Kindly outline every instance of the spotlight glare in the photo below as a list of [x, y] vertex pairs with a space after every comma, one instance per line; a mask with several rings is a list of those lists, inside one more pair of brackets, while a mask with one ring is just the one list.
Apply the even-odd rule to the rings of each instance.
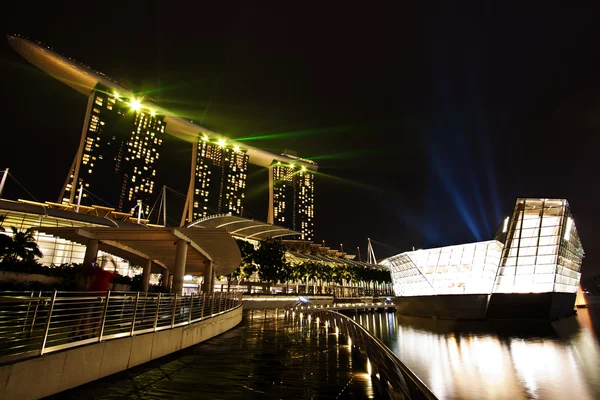
[[218, 141], [218, 145], [221, 147], [225, 147], [226, 143], [227, 142], [223, 139], [219, 139]]
[[134, 98], [132, 98], [129, 105], [130, 105], [130, 108], [135, 111], [139, 111], [141, 108], [141, 102], [138, 100]]

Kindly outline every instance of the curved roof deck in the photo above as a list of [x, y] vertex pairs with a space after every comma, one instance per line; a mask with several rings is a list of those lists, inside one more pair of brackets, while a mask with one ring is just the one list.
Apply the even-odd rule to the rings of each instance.
[[[85, 95], [90, 95], [96, 85], [100, 84], [118, 93], [122, 97], [128, 98], [141, 97], [140, 102], [142, 107], [154, 110], [157, 114], [164, 115], [166, 124], [166, 132], [171, 135], [190, 143], [196, 143], [199, 134], [205, 134], [216, 139], [230, 140], [230, 138], [220, 135], [177, 115], [165, 108], [149, 97], [144, 97], [137, 94], [129, 88], [100, 72], [94, 70], [39, 44], [15, 35], [9, 35], [8, 40], [10, 44], [18, 53], [35, 66], [77, 91]], [[239, 142], [237, 145], [248, 154], [250, 163], [268, 168], [275, 161], [289, 162], [290, 158], [265, 151]], [[293, 162], [315, 172], [318, 167], [316, 163], [296, 157]]]
[[76, 212], [58, 207], [53, 203], [48, 204], [23, 201], [18, 202], [0, 199], [0, 215], [7, 214], [11, 224], [16, 223], [18, 229], [32, 228], [37, 231], [75, 243], [85, 245], [90, 238], [99, 239], [99, 249], [142, 266], [145, 260], [153, 260], [152, 272], [159, 272], [161, 268], [171, 268], [174, 264], [175, 244], [178, 239], [185, 239], [189, 244], [186, 272], [203, 275], [208, 261], [213, 262], [215, 272], [220, 275], [226, 275], [234, 271], [239, 265], [241, 257], [237, 244], [226, 230], [207, 227], [203, 229], [176, 228], [160, 227], [136, 224], [131, 219], [121, 220], [115, 219], [114, 212], [105, 207], [86, 207], [85, 211]]
[[85, 244], [91, 239], [99, 240], [99, 248], [108, 252], [115, 253], [129, 260], [138, 260], [147, 259], [169, 269], [173, 268], [175, 263], [176, 244], [179, 239], [184, 239], [189, 245], [186, 257], [186, 273], [197, 273], [205, 275], [207, 264], [212, 261], [216, 275], [228, 275], [238, 267], [241, 260], [241, 256], [238, 246], [230, 235], [223, 229], [156, 228], [132, 227], [116, 227], [112, 228], [104, 227], [75, 228], [67, 227], [48, 227], [40, 226], [33, 229], [44, 233], [77, 243]]
[[219, 214], [200, 219], [189, 224], [188, 228], [196, 227], [199, 228], [220, 228], [224, 229], [233, 236], [244, 239], [263, 240], [287, 236], [300, 236], [300, 233], [283, 227], [227, 214]]
[[342, 265], [355, 266], [373, 269], [386, 270], [388, 269], [384, 266], [360, 261], [356, 261], [351, 259], [345, 258], [340, 258], [325, 256], [314, 254], [307, 254], [295, 251], [287, 251], [286, 254], [288, 257], [299, 262], [309, 261], [321, 263], [325, 263], [331, 265]]

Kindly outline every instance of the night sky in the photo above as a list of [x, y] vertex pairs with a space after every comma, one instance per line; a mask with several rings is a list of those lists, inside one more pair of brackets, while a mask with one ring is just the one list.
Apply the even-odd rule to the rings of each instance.
[[[362, 7], [307, 6], [284, 10], [260, 9], [254, 3], [214, 5], [207, 2], [74, 2], [11, 2], [3, 8], [6, 35], [15, 33], [49, 45], [55, 50], [137, 88], [175, 112], [214, 131], [278, 154], [288, 148], [319, 163], [315, 198], [316, 240], [352, 252], [359, 246], [365, 259], [367, 238], [371, 236], [378, 259], [405, 250], [490, 239], [518, 197], [568, 198], [585, 250], [584, 275], [600, 271], [598, 199], [600, 108], [600, 5], [565, 8], [546, 1], [543, 8], [508, 2], [478, 2], [477, 7], [462, 8], [449, 4], [381, 6], [376, 2], [360, 3]], [[5, 96], [1, 110], [0, 170], [9, 167], [12, 174], [36, 199], [56, 201], [78, 145], [87, 99], [29, 64], [4, 41], [0, 41], [0, 89]], [[172, 191], [186, 193], [191, 145], [168, 137], [161, 152]], [[267, 219], [267, 172], [254, 166], [251, 171], [245, 209], [252, 218]], [[177, 225], [183, 201], [174, 192], [169, 192], [169, 218]], [[4, 195], [8, 198], [33, 199], [11, 179]]]

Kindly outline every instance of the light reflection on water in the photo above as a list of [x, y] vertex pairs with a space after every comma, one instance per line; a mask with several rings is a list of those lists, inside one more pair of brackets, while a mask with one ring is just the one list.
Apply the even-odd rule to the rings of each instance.
[[578, 309], [578, 316], [550, 323], [492, 321], [480, 322], [454, 321], [402, 316], [391, 313], [358, 314], [353, 317], [377, 336], [442, 399], [600, 399], [600, 309]]

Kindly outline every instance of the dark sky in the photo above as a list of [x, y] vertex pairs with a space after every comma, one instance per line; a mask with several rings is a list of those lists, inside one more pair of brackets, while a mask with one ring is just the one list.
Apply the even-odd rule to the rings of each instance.
[[[232, 138], [268, 137], [246, 143], [277, 153], [289, 148], [319, 163], [315, 199], [316, 239], [350, 251], [361, 245], [364, 259], [367, 237], [372, 237], [378, 258], [409, 249], [489, 239], [518, 196], [568, 198], [587, 254], [583, 271], [587, 273], [600, 271], [599, 235], [593, 228], [600, 220], [597, 210], [600, 132], [600, 4], [563, 7], [547, 1], [542, 8], [515, 2], [478, 2], [477, 7], [402, 2], [394, 8], [374, 2], [360, 3], [361, 7], [318, 6], [275, 10], [258, 8], [254, 3], [214, 5], [207, 2], [78, 2], [12, 2], [4, 9], [7, 34], [17, 33], [45, 44], [116, 79], [129, 81], [178, 113]], [[3, 103], [0, 151], [0, 169], [6, 167], [37, 200], [56, 200], [76, 150], [87, 99], [29, 64], [4, 41], [0, 42]], [[174, 190], [185, 193], [189, 170], [190, 145], [170, 138], [162, 149]], [[252, 169], [246, 210], [257, 218], [266, 219], [266, 172]], [[6, 198], [31, 198], [14, 182], [8, 184]], [[171, 194], [169, 217], [178, 221], [178, 197]]]

